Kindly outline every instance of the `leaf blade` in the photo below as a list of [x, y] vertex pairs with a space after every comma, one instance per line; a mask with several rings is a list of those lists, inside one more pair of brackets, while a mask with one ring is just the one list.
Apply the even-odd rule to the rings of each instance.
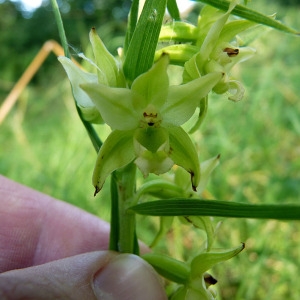
[[[276, 20], [261, 13], [246, 7], [242, 5], [236, 5], [232, 12], [232, 14], [257, 23], [265, 25], [284, 32], [299, 35], [300, 33], [292, 28], [289, 27]], [[230, 4], [230, 2], [225, 0], [194, 0], [197, 2], [202, 2], [222, 10], [227, 11]]]
[[235, 218], [273, 219], [282, 220], [300, 220], [300, 205], [292, 204], [283, 204], [279, 205], [273, 204], [245, 204], [243, 203], [215, 200], [190, 199], [176, 198], [177, 199], [161, 200], [143, 203], [130, 207], [130, 209], [139, 214], [157, 216], [213, 216]]

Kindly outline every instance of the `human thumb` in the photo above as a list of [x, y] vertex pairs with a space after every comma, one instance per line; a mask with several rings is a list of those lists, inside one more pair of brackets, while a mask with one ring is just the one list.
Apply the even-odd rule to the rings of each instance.
[[13, 270], [0, 274], [0, 299], [6, 300], [11, 299], [17, 300], [20, 299], [44, 300], [51, 299], [66, 299], [79, 300], [90, 299], [113, 300], [139, 299], [148, 300], [160, 300], [167, 299], [162, 283], [159, 277], [152, 267], [139, 257], [131, 254], [120, 254], [110, 251], [98, 251], [78, 255], [50, 262], [45, 264], [18, 270]]

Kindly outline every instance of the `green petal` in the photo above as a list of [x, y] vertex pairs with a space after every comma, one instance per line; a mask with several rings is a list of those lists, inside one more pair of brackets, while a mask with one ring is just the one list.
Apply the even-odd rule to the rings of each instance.
[[100, 112], [104, 121], [113, 129], [122, 130], [130, 130], [138, 127], [139, 123], [139, 119], [137, 114], [135, 110], [132, 105], [132, 93], [129, 89], [121, 88], [112, 88], [104, 85], [96, 84], [83, 84], [79, 86], [88, 94], [88, 95], [92, 100], [97, 108]]
[[150, 70], [136, 78], [132, 85], [131, 89], [139, 96], [133, 98], [133, 103], [134, 107], [138, 110], [142, 110], [146, 108], [150, 104], [159, 109], [164, 103], [168, 95], [169, 81], [167, 73], [167, 69], [169, 61], [168, 55], [162, 55], [162, 57], [154, 64]]
[[194, 80], [182, 85], [176, 86], [170, 86], [169, 91], [168, 99], [161, 112], [163, 119], [163, 124], [168, 125], [173, 125], [177, 126], [181, 125], [190, 119], [194, 113], [201, 99], [205, 97], [215, 85], [219, 82], [223, 75], [222, 73], [214, 72]]
[[98, 35], [95, 28], [92, 28], [89, 35], [98, 69], [97, 68], [98, 74], [98, 82], [108, 86], [117, 87], [125, 87], [125, 79], [123, 74], [116, 60], [113, 56], [106, 48], [102, 41]]
[[195, 192], [200, 180], [200, 165], [197, 154], [196, 149], [193, 143], [187, 133], [180, 127], [171, 127], [167, 130], [169, 131], [170, 149], [170, 157], [174, 162], [176, 164], [184, 168], [188, 172], [190, 173], [191, 177], [192, 187]]
[[125, 166], [131, 162], [135, 157], [133, 145], [133, 131], [122, 131], [114, 130], [108, 137], [100, 149], [94, 170], [92, 181], [95, 188], [95, 195], [100, 191], [108, 175], [109, 175], [115, 170]]

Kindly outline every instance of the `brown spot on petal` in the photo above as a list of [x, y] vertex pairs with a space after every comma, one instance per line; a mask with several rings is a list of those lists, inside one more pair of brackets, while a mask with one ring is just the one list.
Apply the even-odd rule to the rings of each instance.
[[223, 49], [223, 52], [226, 52], [229, 57], [234, 57], [238, 55], [239, 54], [239, 50], [238, 48], [234, 49], [236, 48], [227, 48]]

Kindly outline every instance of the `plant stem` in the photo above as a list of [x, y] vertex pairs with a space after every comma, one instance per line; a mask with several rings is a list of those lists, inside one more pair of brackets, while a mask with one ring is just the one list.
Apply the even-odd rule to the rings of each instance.
[[132, 163], [121, 169], [116, 172], [117, 180], [118, 193], [118, 197], [119, 223], [119, 235], [118, 248], [119, 252], [126, 253], [131, 253], [138, 254], [138, 249], [136, 249], [136, 245], [135, 224], [135, 215], [132, 211], [130, 212], [126, 209], [131, 205], [133, 200], [136, 187], [136, 165]]

